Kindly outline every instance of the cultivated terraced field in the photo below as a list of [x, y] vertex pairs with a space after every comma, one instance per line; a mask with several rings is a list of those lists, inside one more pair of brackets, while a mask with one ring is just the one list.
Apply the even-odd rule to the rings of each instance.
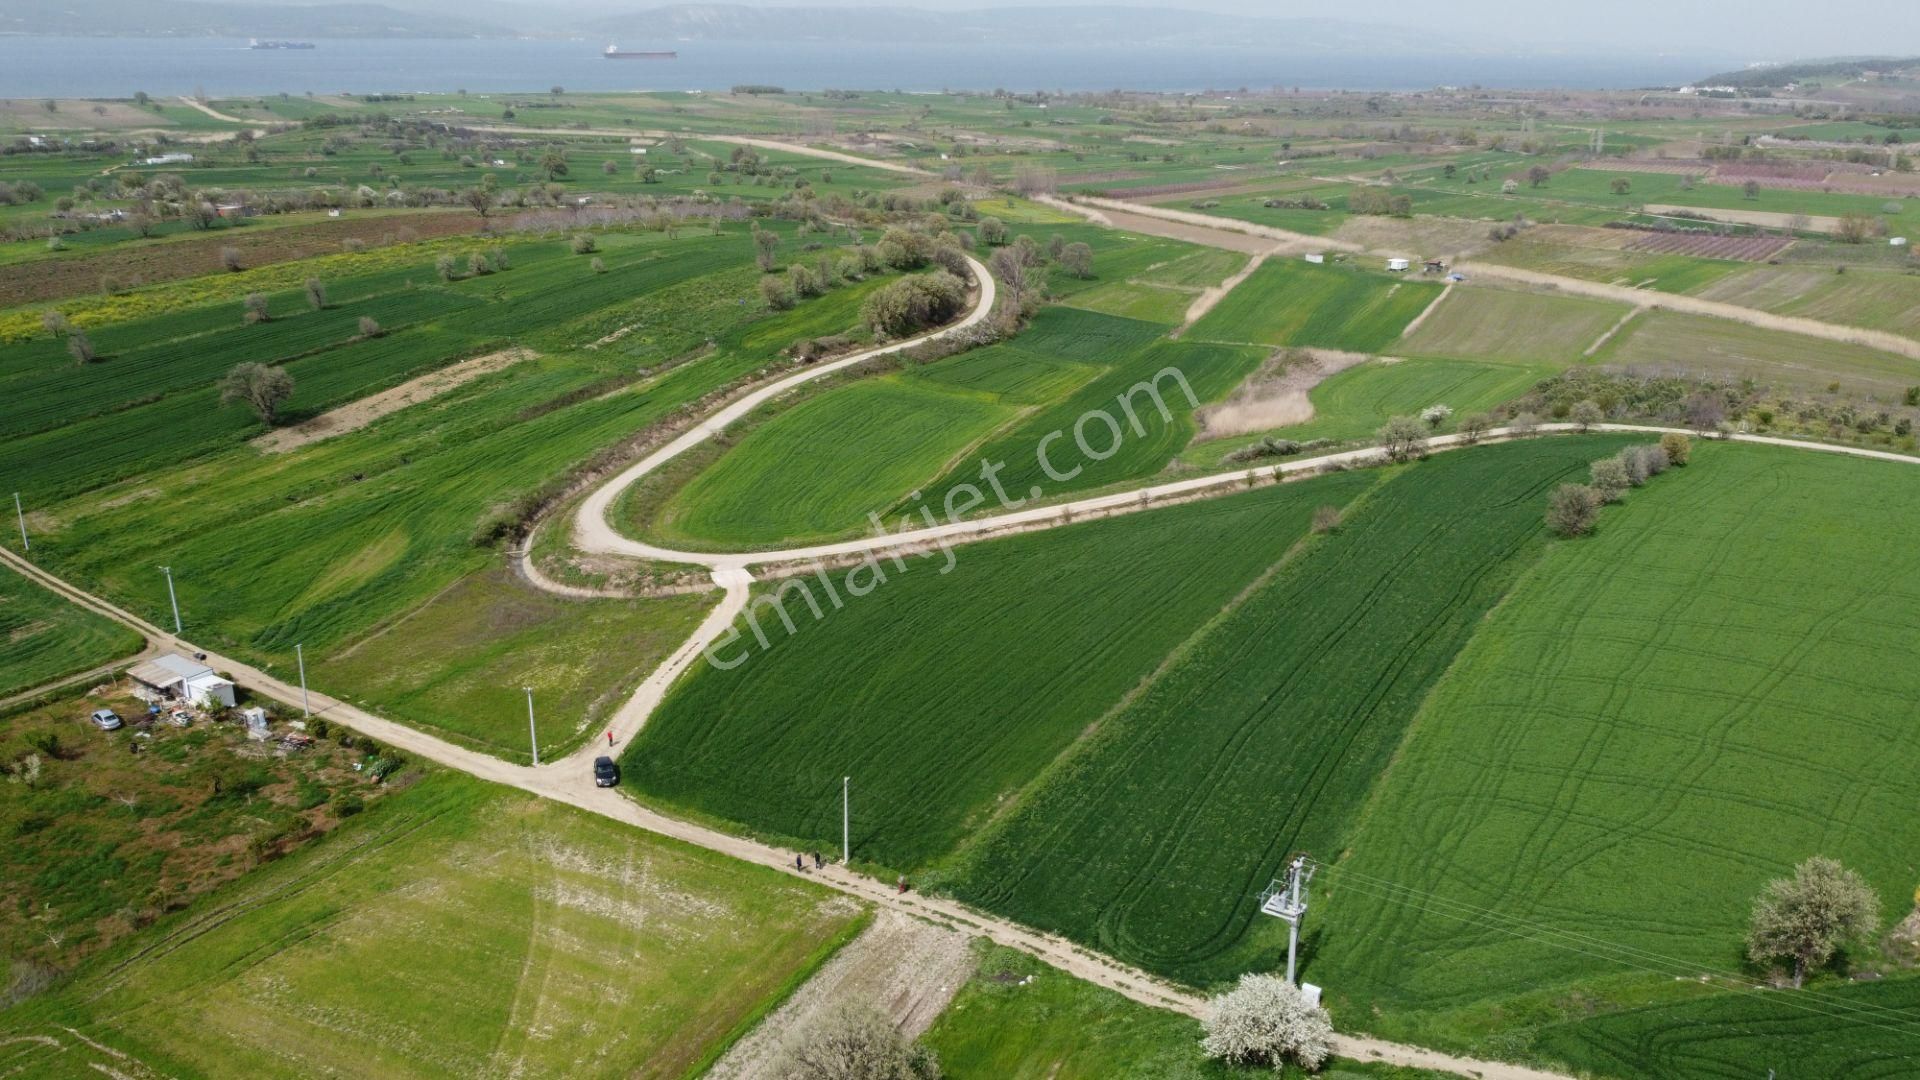
[[1283, 959], [1285, 941], [1276, 921], [1257, 922], [1257, 895], [1291, 851], [1338, 852], [1374, 782], [1426, 694], [1517, 576], [1545, 546], [1539, 511], [1547, 492], [1613, 444], [1596, 438], [1508, 444], [1440, 458], [1382, 478], [1341, 526], [1186, 642], [1149, 686], [1076, 747], [1043, 786], [1003, 816], [962, 855], [954, 889], [961, 896], [1157, 970], [1204, 983]]
[[1537, 367], [1552, 363], [1566, 365], [1580, 361], [1582, 353], [1631, 310], [1626, 305], [1578, 297], [1539, 294], [1478, 287], [1458, 287], [1410, 335], [1384, 349], [1396, 355], [1425, 356], [1509, 362]]
[[1438, 283], [1375, 274], [1337, 265], [1317, 265], [1294, 259], [1268, 260], [1186, 333], [1189, 339], [1262, 344], [1311, 346], [1365, 353], [1391, 352], [1403, 329], [1440, 294]]
[[[1696, 1003], [1672, 981], [1712, 970], [1738, 973], [1745, 922], [1760, 885], [1813, 853], [1836, 857], [1868, 878], [1893, 922], [1909, 911], [1916, 873], [1904, 846], [1906, 808], [1920, 795], [1915, 768], [1920, 678], [1904, 660], [1920, 643], [1914, 585], [1920, 565], [1903, 532], [1920, 507], [1908, 466], [1765, 448], [1713, 445], [1608, 513], [1597, 537], [1553, 547], [1480, 630], [1427, 702], [1320, 891], [1327, 922], [1308, 976], [1329, 985], [1342, 1012], [1410, 1010], [1387, 1031], [1448, 1031], [1519, 1025], [1569, 1018], [1543, 1034], [1540, 1050], [1623, 1075], [1735, 1075], [1784, 1063], [1781, 1040], [1795, 1037], [1793, 1059], [1823, 1075], [1892, 1076], [1912, 1069], [1912, 1042], [1868, 1025], [1811, 1017], [1800, 1009], [1833, 994], [1910, 1007], [1913, 983]], [[1575, 1023], [1598, 1000], [1668, 999], [1645, 1010]], [[1648, 906], [1648, 889], [1685, 901]], [[1811, 1060], [1799, 1053], [1801, 1034], [1814, 1038]]]
[[[1419, 358], [1395, 361], [1374, 360], [1334, 373], [1308, 393], [1315, 415], [1304, 423], [1274, 429], [1270, 435], [1301, 441], [1315, 439], [1368, 440], [1393, 416], [1416, 416], [1432, 405], [1448, 405], [1457, 417], [1493, 409], [1526, 393], [1536, 382], [1560, 370], [1555, 366]], [[1218, 467], [1228, 454], [1258, 439], [1238, 436], [1196, 443], [1180, 455], [1180, 462], [1207, 468]]]
[[729, 672], [703, 666], [677, 687], [624, 757], [629, 783], [647, 794], [815, 847], [831, 847], [840, 837], [840, 777], [852, 775], [858, 804], [852, 835], [857, 860], [912, 871], [947, 853], [1155, 669], [1170, 651], [1304, 536], [1316, 505], [1345, 505], [1375, 479], [1354, 474], [961, 548], [953, 570], [942, 577], [937, 564], [915, 559], [875, 591], [816, 623], [797, 594], [785, 600], [800, 629], [789, 638], [772, 612], [760, 616], [773, 644]]
[[646, 835], [606, 819], [465, 778], [437, 775], [374, 808], [323, 844], [250, 877], [211, 902], [165, 918], [67, 987], [0, 1015], [0, 1062], [20, 1074], [60, 1080], [101, 1075], [229, 1075], [304, 1077], [328, 1071], [395, 1077], [534, 1075], [679, 1077], [696, 1071], [858, 926], [858, 907], [805, 883]]
[[1652, 311], [1630, 323], [1593, 357], [1597, 363], [1669, 373], [1680, 371], [1734, 381], [1751, 378], [1782, 387], [1823, 390], [1835, 381], [1852, 390], [1895, 396], [1914, 383], [1919, 370], [1913, 360], [1861, 345], [1796, 335], [1714, 318], [1664, 311]]
[[[491, 540], [512, 530], [573, 469], [721, 388], [758, 374], [792, 340], [848, 330], [866, 284], [847, 285], [776, 316], [751, 297], [757, 275], [744, 234], [709, 236], [616, 233], [601, 238], [602, 274], [555, 239], [504, 244], [511, 268], [447, 283], [433, 275], [434, 246], [367, 252], [373, 271], [329, 280], [333, 308], [310, 313], [297, 291], [270, 301], [283, 315], [263, 325], [241, 326], [238, 292], [220, 302], [94, 330], [106, 360], [81, 370], [49, 339], [0, 349], [0, 376], [58, 407], [22, 437], [0, 441], [0, 468], [18, 479], [35, 531], [34, 558], [157, 622], [170, 622], [161, 564], [174, 567], [185, 625], [194, 638], [292, 675], [293, 645], [303, 643], [315, 684], [513, 758], [527, 753], [523, 685], [556, 707], [543, 715], [542, 743], [553, 751], [579, 742], [587, 725], [676, 642], [672, 632], [699, 606], [688, 600], [623, 602], [577, 618], [554, 601], [457, 592], [422, 610], [456, 582], [499, 565]], [[536, 355], [355, 432], [273, 456], [245, 444], [263, 428], [244, 408], [218, 406], [212, 381], [233, 357], [280, 357], [313, 341], [323, 350], [286, 364], [296, 381], [294, 417], [355, 398], [480, 349], [514, 342]], [[353, 330], [352, 315], [376, 304], [390, 330], [421, 303], [439, 320], [364, 341], [325, 343]], [[621, 649], [594, 648], [593, 625], [617, 634]], [[214, 290], [199, 280], [155, 287], [169, 294]], [[122, 368], [144, 349], [164, 350], [171, 359]], [[215, 347], [232, 353], [215, 364], [200, 357]], [[485, 629], [461, 637], [462, 617]], [[462, 653], [420, 652], [422, 641]]]
[[138, 634], [74, 604], [10, 571], [0, 575], [0, 699], [136, 653], [144, 643]]

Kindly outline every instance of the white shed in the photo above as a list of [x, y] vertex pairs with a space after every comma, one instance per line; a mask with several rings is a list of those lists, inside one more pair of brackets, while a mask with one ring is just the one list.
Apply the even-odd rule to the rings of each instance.
[[1388, 258], [1386, 269], [1392, 272], [1403, 272], [1409, 270], [1410, 266], [1410, 260], [1406, 258]]
[[203, 663], [175, 653], [167, 653], [129, 669], [129, 677], [159, 696], [189, 703], [196, 703], [211, 698], [231, 708], [235, 703], [234, 683], [219, 676]]
[[1309, 253], [1304, 256], [1306, 262], [1317, 264], [1324, 264], [1325, 260], [1324, 254], [1318, 253]]
[[1908, 240], [1904, 237], [1894, 237], [1889, 240], [1890, 246], [1903, 247], [1908, 245]]

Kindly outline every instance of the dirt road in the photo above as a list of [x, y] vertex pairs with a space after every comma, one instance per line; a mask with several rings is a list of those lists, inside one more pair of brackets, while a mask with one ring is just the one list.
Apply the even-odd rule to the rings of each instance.
[[[1462, 261], [1454, 269], [1468, 277], [1558, 290], [1564, 293], [1734, 321], [1754, 327], [1865, 346], [1920, 360], [1920, 342], [1897, 334], [1768, 313], [1756, 309], [1680, 294], [1660, 293], [1488, 263]], [[1162, 219], [1189, 227], [1179, 238], [1232, 250], [1243, 250], [1249, 236], [1302, 245], [1300, 250], [1342, 250], [1385, 257], [1394, 253], [1371, 251], [1351, 242], [1320, 238], [1196, 213], [1101, 198], [1081, 198], [1070, 203], [1057, 199], [1052, 206], [1088, 208], [1118, 225], [1123, 214]]]
[[474, 131], [503, 134], [528, 134], [656, 139], [679, 138], [693, 141], [720, 142], [790, 153], [924, 178], [936, 175], [916, 166], [763, 137], [637, 129], [519, 127], [507, 125], [455, 125]]

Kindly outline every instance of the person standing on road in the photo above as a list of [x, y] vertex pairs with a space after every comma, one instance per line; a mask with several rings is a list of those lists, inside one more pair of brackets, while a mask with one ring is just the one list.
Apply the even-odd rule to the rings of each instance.
[[606, 733], [607, 741], [610, 748], [614, 745], [614, 733], [609, 729]]
[[796, 872], [805, 873], [805, 865], [804, 856], [797, 853], [795, 857]]

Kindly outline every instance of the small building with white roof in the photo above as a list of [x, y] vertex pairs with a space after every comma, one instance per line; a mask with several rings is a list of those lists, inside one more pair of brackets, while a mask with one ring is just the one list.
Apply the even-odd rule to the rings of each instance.
[[159, 697], [191, 703], [197, 703], [211, 699], [227, 707], [235, 706], [235, 687], [231, 681], [220, 676], [203, 663], [175, 653], [167, 653], [136, 665], [129, 670], [129, 676], [141, 686]]

